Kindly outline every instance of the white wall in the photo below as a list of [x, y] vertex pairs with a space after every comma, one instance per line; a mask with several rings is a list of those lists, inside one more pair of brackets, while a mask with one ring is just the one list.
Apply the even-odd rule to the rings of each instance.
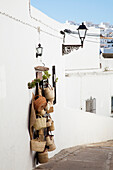
[[[65, 95], [66, 93], [65, 102], [66, 106], [75, 109], [81, 109], [84, 111], [86, 111], [86, 100], [91, 98], [90, 97], [92, 96], [92, 98], [96, 98], [96, 114], [98, 115], [107, 116], [111, 116], [111, 98], [113, 95], [113, 86], [112, 88], [113, 80], [113, 72], [88, 72], [90, 73], [85, 72], [77, 73], [69, 74], [69, 77], [66, 77], [65, 80]], [[71, 101], [70, 103], [70, 99], [71, 97]]]
[[[92, 115], [88, 113], [81, 112], [78, 110], [72, 110], [66, 107], [65, 103], [65, 99], [67, 92], [65, 94], [65, 57], [62, 57], [62, 35], [59, 34], [59, 31], [63, 29], [64, 25], [61, 26], [61, 24], [49, 18], [44, 15], [38, 10], [34, 9], [32, 15], [34, 15], [43, 22], [48, 24], [48, 25], [58, 29], [58, 32], [52, 30], [48, 27], [30, 18], [29, 13], [29, 5], [27, 0], [22, 1], [13, 1], [7, 2], [2, 0], [0, 3], [0, 8], [1, 12], [3, 12], [23, 21], [24, 20], [24, 24], [18, 20], [13, 19], [0, 13], [0, 53], [1, 51], [0, 60], [0, 133], [1, 137], [0, 146], [0, 170], [32, 170], [32, 158], [30, 150], [30, 139], [28, 131], [28, 116], [29, 104], [31, 100], [31, 95], [32, 91], [27, 89], [27, 83], [35, 78], [34, 66], [39, 65], [36, 62], [35, 53], [35, 49], [39, 41], [39, 35], [36, 29], [28, 25], [29, 24], [35, 27], [39, 27], [40, 26], [42, 30], [59, 37], [55, 37], [41, 31], [41, 43], [44, 48], [43, 61], [48, 67], [52, 67], [52, 65], [56, 65], [57, 73], [59, 80], [57, 84], [57, 105], [55, 105], [55, 112], [51, 115], [55, 121], [56, 130], [54, 131], [55, 137], [55, 142], [58, 149], [49, 156], [51, 156], [63, 148], [76, 145], [81, 144], [100, 141], [109, 139], [113, 138], [113, 120], [110, 118], [101, 117], [97, 117], [97, 115]], [[94, 67], [98, 66], [98, 58], [96, 55], [96, 59], [89, 60], [91, 65], [93, 60], [94, 62], [93, 68]], [[83, 49], [86, 58], [88, 46]], [[85, 63], [85, 59], [82, 54], [84, 62], [85, 67], [90, 65]], [[82, 49], [80, 49], [80, 53], [82, 53]], [[97, 48], [94, 46], [94, 50]], [[88, 59], [89, 57], [89, 51], [88, 53]], [[92, 42], [92, 47], [94, 45]], [[95, 54], [98, 52], [96, 50]]]
[[11, 0], [10, 3], [6, 0], [1, 0], [0, 3], [0, 11], [3, 12], [7, 13], [8, 14], [13, 16], [14, 17], [18, 17], [19, 19], [23, 19], [27, 20], [30, 18], [28, 17], [29, 11], [29, 4], [28, 0], [23, 0], [25, 1], [21, 0], [17, 1], [19, 0]]
[[109, 70], [110, 71], [111, 70], [112, 72], [113, 68], [113, 58], [104, 58], [102, 55], [102, 53], [100, 57], [100, 62], [102, 66], [102, 70]]
[[[100, 40], [99, 33], [100, 35], [100, 30], [95, 28], [89, 27], [87, 33], [86, 37], [84, 41], [83, 48], [79, 48], [78, 50], [75, 50], [69, 54], [64, 56], [65, 58], [65, 66], [66, 70], [70, 70], [83, 69], [94, 69], [99, 68], [99, 56]], [[73, 34], [74, 37], [70, 37], [72, 36], [66, 34], [66, 39], [65, 44], [81, 44], [80, 40], [78, 35], [74, 34], [76, 35]], [[76, 31], [77, 27], [73, 26], [74, 27], [70, 26], [72, 31]], [[89, 35], [93, 35], [94, 36], [89, 36]]]
[[33, 69], [35, 57], [34, 56], [34, 48], [35, 32], [31, 29], [4, 16], [0, 16], [0, 49], [1, 53], [0, 58], [0, 133], [1, 137], [0, 148], [0, 170], [7, 170], [5, 169], [14, 170], [31, 170], [32, 165], [31, 158], [29, 138], [28, 127], [28, 119], [29, 101], [30, 103], [29, 96], [29, 92], [27, 88], [27, 82], [33, 78], [34, 74]]
[[[56, 109], [58, 115], [60, 116], [59, 120], [57, 116], [56, 123], [56, 128], [55, 139], [57, 146], [57, 152], [64, 148], [70, 147], [83, 144], [95, 143], [97, 142], [104, 141], [108, 140], [113, 139], [113, 119], [108, 117], [100, 116], [95, 114], [87, 113], [83, 111], [72, 109], [68, 107], [63, 107], [59, 110]], [[58, 124], [57, 121], [59, 122]]]

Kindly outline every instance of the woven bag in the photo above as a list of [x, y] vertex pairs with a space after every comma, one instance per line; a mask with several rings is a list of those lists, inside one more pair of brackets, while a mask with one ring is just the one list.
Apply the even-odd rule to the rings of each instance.
[[44, 89], [44, 94], [46, 98], [46, 99], [50, 100], [54, 100], [55, 95], [54, 94], [54, 88], [49, 85], [49, 87], [45, 88]]
[[45, 109], [47, 111], [50, 109], [51, 105], [52, 104], [48, 101], [46, 106]]
[[44, 129], [40, 129], [38, 133], [39, 135], [43, 135], [44, 137]]
[[[34, 98], [34, 103], [35, 109], [39, 112], [45, 108], [47, 104], [46, 98], [42, 96], [39, 95], [36, 95]], [[39, 98], [35, 100], [35, 98], [38, 96], [39, 96]]]
[[30, 122], [30, 137], [32, 140], [33, 136], [33, 125], [35, 124], [36, 120], [36, 115], [34, 107], [33, 98], [34, 98], [34, 94], [32, 92], [32, 102], [31, 109]]
[[48, 114], [54, 112], [54, 110], [53, 106], [51, 107], [50, 108], [47, 112]]
[[53, 144], [54, 142], [53, 135], [49, 135], [47, 136], [46, 137], [46, 145], [49, 146]]
[[35, 130], [39, 130], [43, 128], [46, 128], [46, 118], [45, 118], [40, 115], [40, 117], [36, 119], [36, 121], [34, 125]]
[[50, 127], [52, 122], [52, 119], [49, 119], [46, 123], [46, 127]]
[[34, 151], [39, 152], [43, 152], [45, 148], [46, 142], [47, 141], [41, 141], [38, 139], [32, 139], [31, 142], [31, 150]]
[[44, 109], [39, 112], [37, 113], [40, 114], [42, 116], [44, 116], [46, 112]]
[[48, 162], [48, 151], [46, 149], [44, 152], [40, 153], [38, 153], [38, 159], [39, 163], [44, 163]]
[[52, 121], [51, 126], [47, 129], [50, 131], [54, 131], [55, 130], [54, 121]]
[[52, 151], [56, 149], [56, 147], [54, 143], [51, 145], [50, 144], [48, 151]]

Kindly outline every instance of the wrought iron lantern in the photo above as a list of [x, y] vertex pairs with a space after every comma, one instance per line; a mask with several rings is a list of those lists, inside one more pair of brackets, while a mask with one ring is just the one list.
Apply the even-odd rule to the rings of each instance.
[[78, 30], [79, 37], [81, 41], [81, 44], [79, 45], [64, 45], [65, 33], [65, 32], [69, 34], [75, 34], [75, 32], [67, 29], [64, 30], [64, 32], [62, 31], [59, 32], [64, 35], [62, 47], [62, 55], [67, 54], [68, 54], [75, 49], [78, 50], [80, 47], [83, 48], [84, 38], [85, 40], [87, 30], [88, 30], [84, 24], [83, 22], [82, 25], [79, 26], [77, 30]]
[[78, 30], [79, 37], [81, 41], [81, 47], [83, 47], [83, 43], [86, 36], [86, 33], [88, 29], [86, 27], [82, 21], [82, 25], [79, 26], [77, 30]]
[[38, 56], [42, 56], [43, 50], [43, 46], [42, 48], [40, 43], [39, 43], [37, 48], [36, 49], [36, 58], [38, 58]]

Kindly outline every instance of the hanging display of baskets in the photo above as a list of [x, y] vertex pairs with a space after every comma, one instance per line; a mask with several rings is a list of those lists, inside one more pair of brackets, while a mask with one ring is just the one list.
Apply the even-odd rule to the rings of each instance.
[[[30, 134], [31, 142], [30, 140], [31, 150], [36, 152], [36, 158], [37, 162], [41, 163], [45, 163], [48, 162], [48, 152], [55, 150], [56, 148], [54, 141], [54, 137], [51, 132], [55, 130], [54, 122], [51, 117], [50, 113], [54, 112], [54, 109], [53, 104], [57, 103], [56, 102], [56, 86], [54, 77], [55, 71], [54, 69], [52, 73], [53, 81], [53, 88], [49, 83], [49, 79], [50, 75], [48, 72], [49, 68], [40, 66], [36, 66], [38, 67], [35, 67], [36, 75], [36, 79], [35, 79], [30, 83], [28, 83], [28, 89], [36, 87], [35, 94], [32, 94], [31, 114], [30, 115]], [[55, 65], [53, 68], [55, 69]], [[44, 76], [43, 74], [44, 71]]]

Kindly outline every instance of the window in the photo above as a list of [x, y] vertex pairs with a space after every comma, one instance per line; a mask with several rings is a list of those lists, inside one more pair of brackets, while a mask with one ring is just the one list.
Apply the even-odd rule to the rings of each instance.
[[111, 112], [113, 115], [113, 95], [111, 98]]
[[87, 99], [86, 102], [86, 112], [96, 113], [96, 99], [91, 97], [89, 98], [91, 99]]

